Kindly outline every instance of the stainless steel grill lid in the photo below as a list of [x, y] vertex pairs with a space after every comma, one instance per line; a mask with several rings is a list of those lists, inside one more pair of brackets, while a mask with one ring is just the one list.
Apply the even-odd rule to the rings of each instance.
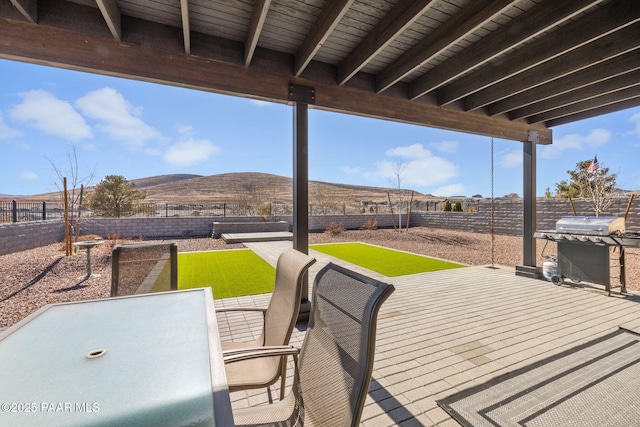
[[625, 220], [623, 217], [603, 216], [598, 217], [594, 216], [565, 216], [556, 222], [556, 232], [561, 233], [577, 233], [587, 235], [606, 236], [614, 234], [620, 235], [625, 233]]

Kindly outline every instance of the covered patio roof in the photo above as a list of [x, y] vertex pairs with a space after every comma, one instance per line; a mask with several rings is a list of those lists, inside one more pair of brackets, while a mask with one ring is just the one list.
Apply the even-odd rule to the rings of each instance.
[[550, 127], [640, 105], [640, 4], [634, 0], [480, 0], [305, 0], [0, 0], [0, 58], [23, 61], [278, 102], [288, 102], [297, 97], [291, 85], [310, 89], [307, 102], [317, 108], [520, 141], [551, 143]]

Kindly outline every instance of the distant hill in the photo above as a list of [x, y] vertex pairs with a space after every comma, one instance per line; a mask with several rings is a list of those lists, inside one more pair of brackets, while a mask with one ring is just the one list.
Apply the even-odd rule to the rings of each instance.
[[[146, 200], [150, 202], [195, 203], [209, 203], [232, 202], [243, 200], [250, 200], [256, 196], [263, 200], [292, 201], [292, 178], [263, 173], [249, 172], [241, 173], [230, 173], [196, 177], [177, 181], [168, 180], [164, 183], [145, 187], [147, 194]], [[309, 181], [309, 199], [312, 204], [319, 199], [337, 201], [384, 201], [388, 199], [387, 193], [395, 191], [389, 188], [328, 183], [317, 181]], [[415, 193], [416, 196], [425, 197], [420, 193]]]
[[202, 175], [188, 174], [172, 174], [168, 175], [162, 175], [144, 178], [134, 179], [129, 181], [134, 183], [137, 189], [142, 189], [159, 185], [167, 183], [175, 182], [187, 179], [197, 178], [202, 177]]
[[[283, 202], [292, 202], [292, 178], [270, 174], [253, 172], [240, 172], [206, 176], [186, 174], [171, 174], [129, 180], [139, 189], [146, 191], [147, 195], [145, 201], [152, 203], [180, 203], [189, 204], [200, 203], [205, 204], [246, 201], [250, 202], [256, 198], [263, 200], [275, 200]], [[397, 190], [390, 188], [309, 181], [309, 199], [311, 204], [324, 203], [342, 203], [366, 201], [381, 202], [388, 200], [388, 192], [395, 199], [393, 195]], [[6, 196], [7, 199], [15, 198], [24, 201], [57, 201], [61, 199], [60, 193], [49, 193], [31, 196]], [[415, 192], [413, 196], [422, 199], [441, 199]], [[412, 190], [405, 190], [406, 198], [409, 199]], [[85, 191], [92, 192], [94, 187], [88, 187]]]

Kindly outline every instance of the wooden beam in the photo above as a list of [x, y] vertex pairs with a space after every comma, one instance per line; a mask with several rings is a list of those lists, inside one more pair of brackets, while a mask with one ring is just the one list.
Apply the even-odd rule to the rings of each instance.
[[326, 3], [325, 8], [315, 23], [298, 51], [295, 60], [294, 76], [299, 77], [325, 41], [338, 24], [350, 7], [354, 0], [334, 0]]
[[627, 73], [592, 84], [578, 90], [571, 91], [540, 101], [531, 104], [508, 113], [509, 119], [514, 120], [525, 118], [529, 118], [528, 121], [532, 122], [531, 117], [537, 115], [591, 99], [599, 96], [635, 86], [640, 84], [640, 70]]
[[637, 49], [609, 60], [601, 62], [578, 73], [569, 74], [560, 78], [538, 86], [518, 94], [517, 96], [510, 97], [493, 104], [488, 108], [489, 115], [496, 115], [505, 113], [557, 96], [563, 96], [577, 90], [581, 90], [590, 85], [640, 69], [640, 49]]
[[546, 123], [549, 127], [562, 125], [603, 115], [612, 113], [640, 106], [640, 98], [636, 98], [620, 102], [602, 107], [571, 115], [558, 119], [552, 120]]
[[603, 94], [595, 97], [547, 111], [530, 117], [528, 122], [533, 123], [538, 123], [547, 122], [553, 120], [604, 107], [626, 101], [640, 98], [640, 80], [636, 85], [612, 92]]
[[38, 20], [37, 9], [37, 0], [11, 0], [11, 2], [16, 9], [30, 22], [35, 24]]
[[254, 5], [251, 22], [246, 36], [244, 51], [244, 62], [245, 66], [249, 66], [253, 57], [261, 31], [262, 31], [271, 2], [271, 0], [257, 0]]
[[[446, 105], [467, 96], [476, 91], [483, 89], [559, 56], [571, 50], [589, 43], [640, 20], [640, 2], [615, 1], [598, 11], [587, 15], [563, 26], [547, 36], [531, 42], [525, 49], [520, 49], [508, 54], [503, 61], [499, 61], [494, 65], [490, 64], [461, 78], [438, 91], [439, 105]], [[464, 62], [465, 55], [453, 57], [448, 63]], [[455, 73], [451, 68], [446, 66], [440, 71]], [[553, 2], [557, 5], [565, 6], [573, 2]], [[500, 43], [490, 35], [487, 42]], [[477, 47], [482, 51], [482, 46]]]
[[[462, 55], [456, 55], [444, 61], [412, 82], [409, 89], [409, 98], [414, 99], [434, 90], [468, 72], [507, 52], [519, 44], [533, 38], [582, 12], [602, 0], [584, 0], [567, 2], [554, 0], [548, 0], [535, 6], [524, 14], [493, 32], [467, 48]], [[468, 95], [472, 90], [478, 88], [476, 72], [473, 78], [463, 78], [439, 95], [444, 105]], [[547, 54], [548, 49], [532, 48], [524, 49], [528, 56], [523, 59], [527, 60], [534, 55], [544, 55], [548, 58], [552, 54]], [[583, 33], [596, 30], [582, 25], [578, 34], [574, 31], [570, 33], [571, 39], [581, 37]], [[557, 36], [553, 38], [559, 43], [568, 45], [566, 36]], [[501, 62], [500, 66], [488, 68], [497, 68], [499, 72], [505, 64]], [[493, 73], [486, 73], [488, 81]], [[490, 82], [482, 84], [480, 88], [488, 86]], [[567, 32], [560, 27], [559, 31]], [[484, 68], [480, 72], [487, 72]]]
[[342, 85], [351, 78], [375, 56], [386, 47], [397, 37], [419, 18], [431, 7], [435, 0], [401, 0], [379, 23], [340, 64], [338, 68], [338, 84]]
[[191, 52], [190, 24], [189, 15], [189, 0], [180, 0], [180, 4], [182, 20], [182, 24], [185, 54], [190, 56]]
[[451, 18], [437, 27], [423, 39], [404, 53], [394, 62], [379, 73], [376, 78], [376, 89], [378, 93], [387, 89], [424, 64], [440, 53], [468, 35], [512, 5], [513, 0], [493, 0], [489, 3], [474, 1]]
[[53, 66], [213, 92], [287, 103], [289, 83], [314, 87], [316, 91], [316, 108], [320, 109], [476, 134], [517, 141], [526, 141], [530, 130], [539, 131], [541, 143], [550, 143], [551, 131], [542, 125], [534, 125], [455, 110], [440, 108], [436, 106], [377, 94], [371, 91], [308, 80], [246, 67], [241, 63], [233, 64], [196, 56], [177, 55], [172, 51], [85, 35], [80, 36], [65, 30], [0, 19], [0, 58]]
[[504, 80], [464, 98], [464, 105], [466, 110], [474, 110], [480, 108], [556, 79], [579, 71], [598, 63], [636, 49], [640, 46], [640, 22], [629, 26], [569, 52], [554, 59]]
[[96, 0], [96, 2], [112, 35], [113, 35], [114, 39], [120, 41], [122, 37], [121, 20], [121, 16], [119, 8], [116, 4], [115, 0]]

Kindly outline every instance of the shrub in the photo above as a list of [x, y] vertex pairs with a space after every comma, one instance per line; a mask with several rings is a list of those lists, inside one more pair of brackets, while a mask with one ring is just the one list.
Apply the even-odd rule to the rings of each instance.
[[258, 205], [256, 209], [256, 213], [258, 216], [262, 216], [265, 220], [266, 221], [268, 216], [271, 216], [271, 204], [269, 203], [265, 203], [267, 204], [262, 204]]
[[447, 200], [445, 200], [443, 211], [449, 212], [452, 211], [452, 207], [450, 202], [447, 198]]
[[456, 201], [452, 210], [454, 211], [452, 212], [463, 212], [463, 210], [462, 205], [460, 201]]
[[142, 236], [135, 237], [131, 236], [120, 236], [117, 230], [111, 232], [107, 232], [106, 238], [107, 246], [112, 252], [116, 245], [127, 243], [139, 243], [144, 240]]
[[325, 233], [330, 235], [332, 236], [336, 236], [345, 231], [345, 228], [341, 225], [339, 225], [333, 222], [332, 222], [328, 224], [326, 228]]
[[378, 223], [377, 220], [372, 219], [368, 219], [362, 226], [360, 229], [363, 230], [376, 230], [377, 228]]

